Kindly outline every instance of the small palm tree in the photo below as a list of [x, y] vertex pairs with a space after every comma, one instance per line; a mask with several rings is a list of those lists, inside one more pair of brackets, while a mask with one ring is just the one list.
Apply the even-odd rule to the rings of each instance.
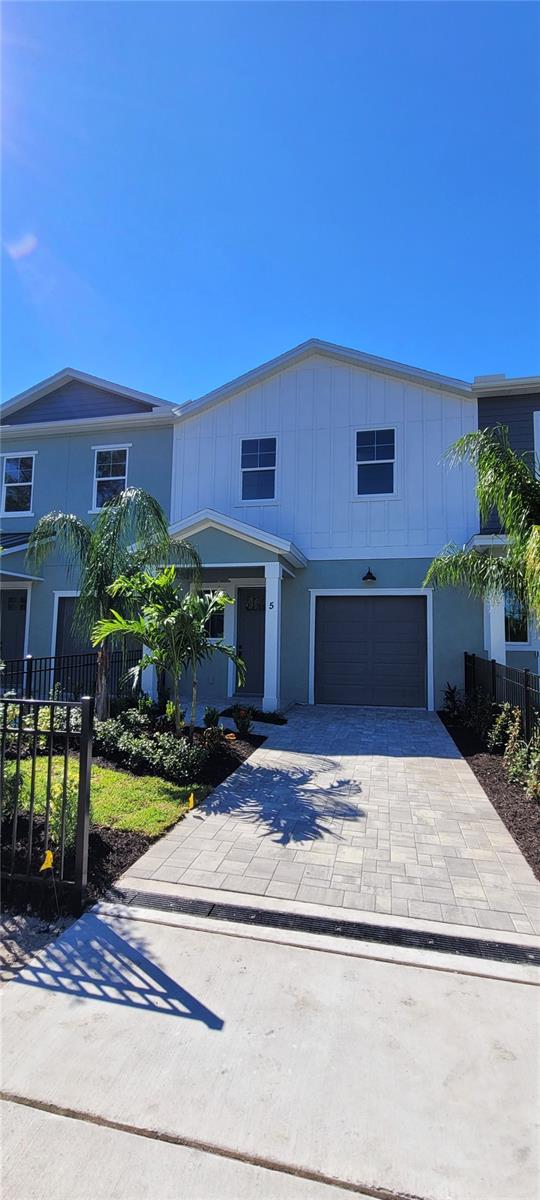
[[[111, 599], [109, 589], [120, 574], [131, 575], [146, 567], [157, 566], [171, 561], [190, 569], [197, 577], [200, 567], [200, 558], [189, 542], [170, 539], [167, 518], [158, 501], [143, 489], [127, 488], [104, 506], [94, 524], [90, 525], [75, 515], [56, 511], [43, 516], [36, 524], [29, 538], [27, 560], [37, 570], [51, 554], [60, 552], [67, 560], [68, 572], [77, 578], [79, 594], [75, 606], [73, 628], [84, 638], [90, 639], [95, 623], [105, 619], [110, 611]], [[109, 713], [108, 667], [110, 658], [105, 644], [99, 646], [96, 668], [96, 717], [105, 720]]]
[[518, 454], [510, 447], [507, 427], [498, 427], [468, 433], [450, 447], [445, 459], [452, 465], [467, 462], [477, 471], [476, 489], [482, 521], [486, 521], [495, 508], [498, 513], [502, 530], [508, 539], [497, 554], [473, 548], [469, 549], [449, 545], [432, 561], [423, 586], [466, 587], [471, 594], [481, 598], [498, 597], [509, 592], [540, 621], [540, 479], [526, 457]]
[[108, 638], [124, 638], [135, 635], [147, 649], [139, 664], [130, 671], [135, 684], [139, 680], [142, 670], [150, 664], [171, 676], [176, 731], [181, 727], [180, 704], [180, 678], [184, 670], [192, 669], [192, 691], [191, 734], [194, 728], [197, 697], [197, 666], [216, 653], [222, 653], [234, 662], [241, 679], [245, 676], [244, 664], [232, 647], [209, 637], [209, 619], [234, 601], [223, 592], [200, 594], [193, 587], [186, 593], [181, 591], [175, 567], [171, 565], [155, 575], [143, 571], [131, 577], [120, 576], [109, 589], [111, 597], [122, 597], [132, 609], [139, 608], [138, 614], [127, 618], [114, 610], [105, 618], [99, 620], [94, 627], [92, 638], [93, 644], [102, 646]]

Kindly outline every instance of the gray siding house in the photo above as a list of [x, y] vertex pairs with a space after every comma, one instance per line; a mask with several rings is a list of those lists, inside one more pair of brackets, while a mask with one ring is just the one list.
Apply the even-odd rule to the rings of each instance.
[[[89, 519], [125, 484], [142, 486], [154, 494], [169, 514], [171, 535], [188, 538], [201, 553], [204, 585], [225, 588], [235, 599], [216, 635], [237, 646], [248, 666], [244, 695], [258, 699], [268, 710], [298, 702], [438, 707], [446, 682], [461, 682], [464, 649], [537, 668], [539, 644], [534, 629], [507, 605], [483, 605], [460, 592], [423, 589], [427, 565], [446, 543], [478, 543], [488, 552], [501, 552], [497, 527], [480, 529], [472, 472], [467, 467], [450, 471], [442, 462], [443, 451], [462, 433], [500, 421], [510, 426], [517, 449], [540, 446], [539, 381], [489, 379], [466, 383], [313, 339], [204, 396], [180, 406], [68, 369], [8, 402], [2, 408], [2, 654], [5, 659], [80, 651], [70, 628], [76, 587], [60, 558], [50, 560], [36, 579], [25, 561], [25, 544], [35, 519], [53, 509], [69, 509]], [[234, 668], [219, 656], [204, 669], [200, 691], [208, 702], [223, 702], [237, 693]]]

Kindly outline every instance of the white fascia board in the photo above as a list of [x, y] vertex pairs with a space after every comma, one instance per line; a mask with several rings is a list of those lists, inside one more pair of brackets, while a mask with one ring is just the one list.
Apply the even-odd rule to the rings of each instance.
[[130, 388], [75, 369], [65, 368], [60, 371], [8, 400], [0, 409], [2, 415], [15, 412], [45, 395], [56, 390], [66, 382], [73, 381], [87, 383], [91, 386], [103, 389], [115, 394], [131, 399], [156, 406], [171, 412], [175, 411], [173, 403], [153, 395]]
[[56, 432], [63, 433], [112, 429], [120, 427], [145, 425], [162, 426], [172, 425], [174, 420], [173, 410], [169, 409], [166, 413], [162, 410], [145, 413], [128, 413], [105, 417], [91, 417], [74, 420], [68, 419], [43, 422], [33, 422], [22, 425], [10, 425], [3, 422], [3, 408], [0, 408], [0, 424], [3, 439], [9, 435], [20, 438], [27, 433], [37, 436], [54, 436]]
[[238, 392], [254, 385], [279, 371], [295, 365], [310, 356], [319, 355], [379, 373], [392, 375], [432, 389], [448, 391], [469, 399], [474, 399], [470, 383], [440, 375], [317, 339], [311, 339], [270, 360], [195, 400], [187, 402], [174, 410], [177, 420], [184, 420], [230, 397]]
[[20, 572], [4, 571], [0, 571], [0, 582], [10, 579], [22, 580], [29, 583], [36, 582], [43, 582], [43, 577], [31, 576]]
[[474, 397], [498, 396], [496, 395], [508, 396], [538, 392], [540, 391], [540, 376], [495, 379], [490, 382], [488, 379], [473, 381], [472, 389]]
[[179, 534], [183, 536], [196, 534], [207, 528], [214, 528], [222, 532], [235, 536], [252, 544], [284, 555], [294, 566], [303, 567], [307, 565], [307, 558], [293, 543], [211, 509], [205, 509], [169, 526], [169, 532], [172, 537]]

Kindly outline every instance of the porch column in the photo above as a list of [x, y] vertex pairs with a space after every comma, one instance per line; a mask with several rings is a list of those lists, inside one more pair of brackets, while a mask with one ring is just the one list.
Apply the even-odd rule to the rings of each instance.
[[504, 606], [504, 598], [502, 597], [491, 598], [484, 601], [484, 647], [489, 658], [506, 665], [505, 611]]
[[265, 564], [265, 638], [263, 711], [268, 712], [278, 710], [280, 706], [280, 652], [282, 568], [278, 561]]
[[[223, 636], [223, 640], [226, 645], [232, 646], [236, 646], [236, 588], [232, 588], [232, 595], [235, 601], [234, 605], [226, 605], [224, 611]], [[236, 668], [234, 664], [231, 660], [227, 660], [227, 699], [232, 698], [236, 690]]]

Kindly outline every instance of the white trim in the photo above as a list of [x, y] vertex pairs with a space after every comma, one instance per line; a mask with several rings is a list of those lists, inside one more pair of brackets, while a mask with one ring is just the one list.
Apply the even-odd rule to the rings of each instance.
[[503, 375], [493, 377], [485, 376], [475, 376], [472, 383], [472, 392], [475, 397], [488, 396], [500, 394], [511, 399], [512, 395], [540, 391], [540, 376], [507, 378]]
[[32, 584], [33, 580], [28, 580], [21, 579], [20, 582], [13, 584], [3, 580], [0, 581], [0, 590], [26, 590], [26, 596], [25, 624], [23, 657], [26, 658], [29, 652], [28, 648], [29, 644], [30, 616], [32, 589]]
[[[35, 457], [39, 451], [25, 451], [21, 452], [3, 451], [0, 457], [2, 464], [0, 485], [1, 489], [0, 504], [0, 517], [5, 518], [22, 517], [22, 519], [35, 516], [32, 510], [35, 479]], [[22, 483], [8, 484], [5, 480], [5, 460], [8, 458], [21, 458], [25, 457], [32, 457], [32, 479], [30, 485], [30, 510], [5, 511], [5, 494], [7, 486], [12, 486], [19, 487], [28, 486], [28, 483]]]
[[126, 454], [125, 472], [123, 476], [109, 477], [104, 478], [112, 478], [116, 480], [124, 478], [124, 486], [121, 490], [126, 490], [128, 483], [129, 459], [129, 450], [133, 443], [123, 443], [119, 444], [112, 444], [92, 447], [94, 454], [93, 488], [92, 497], [92, 507], [88, 512], [94, 514], [100, 513], [103, 509], [104, 505], [97, 507], [97, 486], [99, 481], [96, 474], [97, 462], [97, 453], [119, 450], [125, 450]]
[[281, 610], [283, 569], [279, 563], [273, 562], [265, 566], [265, 613], [264, 636], [264, 679], [262, 707], [264, 712], [272, 712], [280, 709], [281, 638]]
[[44, 577], [31, 576], [24, 573], [9, 571], [0, 571], [0, 586], [2, 586], [3, 578], [4, 577], [11, 579], [13, 578], [25, 580], [31, 582], [44, 582]]
[[[400, 490], [398, 486], [398, 449], [399, 433], [397, 424], [389, 425], [372, 424], [355, 428], [353, 450], [354, 461], [353, 474], [353, 501], [358, 502], [395, 500], [400, 498]], [[394, 457], [389, 459], [357, 460], [357, 435], [363, 433], [369, 433], [378, 431], [392, 431], [394, 435]], [[393, 467], [393, 490], [389, 492], [371, 493], [364, 494], [358, 492], [358, 466], [364, 466], [377, 465], [377, 463], [391, 463]]]
[[51, 639], [51, 657], [56, 657], [56, 642], [58, 617], [59, 599], [66, 597], [77, 597], [81, 594], [78, 590], [55, 590], [53, 593], [53, 615]]
[[347, 363], [380, 374], [392, 375], [430, 389], [449, 391], [473, 400], [475, 397], [470, 383], [437, 374], [314, 338], [299, 345], [247, 372], [195, 400], [187, 402], [175, 410], [176, 420], [185, 420], [247, 388], [251, 387], [281, 370], [297, 365], [306, 358], [316, 355]]
[[428, 711], [434, 711], [434, 664], [433, 641], [433, 591], [429, 588], [379, 588], [365, 587], [361, 588], [309, 589], [310, 595], [309, 658], [308, 704], [314, 704], [315, 676], [315, 637], [316, 601], [319, 596], [352, 596], [364, 598], [374, 596], [420, 596], [426, 599], [426, 627], [427, 707]]
[[171, 412], [175, 410], [170, 402], [150, 394], [133, 389], [75, 369], [63, 368], [58, 372], [34, 385], [13, 397], [2, 406], [2, 416], [16, 412], [38, 399], [56, 390], [67, 382], [74, 381], [86, 383], [92, 386], [126, 398], [142, 402]]
[[[239, 498], [235, 507], [244, 506], [269, 506], [278, 504], [278, 438], [277, 434], [250, 434], [248, 435], [241, 435], [238, 440], [239, 444], [240, 472], [240, 487]], [[260, 441], [264, 439], [267, 440], [274, 440], [275, 446], [275, 460], [274, 467], [266, 467], [244, 468], [242, 465], [242, 446], [244, 442], [251, 441]], [[242, 494], [243, 492], [243, 484], [244, 472], [251, 472], [257, 470], [274, 471], [274, 495], [270, 497], [255, 499], [244, 498]]]
[[[287, 557], [293, 566], [304, 567], [307, 562], [305, 555], [292, 543], [286, 540], [212, 509], [205, 508], [180, 521], [172, 523], [169, 528], [171, 538], [178, 534], [187, 535], [193, 535], [210, 527], [234, 536], [265, 549], [282, 554]], [[246, 569], [255, 564], [243, 563]]]
[[147, 425], [166, 427], [174, 424], [173, 409], [167, 417], [161, 409], [146, 413], [127, 413], [110, 416], [89, 417], [74, 419], [65, 419], [43, 422], [30, 422], [24, 425], [11, 426], [3, 420], [2, 410], [5, 406], [0, 407], [0, 423], [4, 440], [9, 435], [14, 435], [19, 438], [22, 430], [25, 434], [30, 434], [34, 437], [39, 436], [49, 437], [54, 436], [58, 433], [89, 431], [123, 429], [128, 425], [131, 431], [132, 426]]

